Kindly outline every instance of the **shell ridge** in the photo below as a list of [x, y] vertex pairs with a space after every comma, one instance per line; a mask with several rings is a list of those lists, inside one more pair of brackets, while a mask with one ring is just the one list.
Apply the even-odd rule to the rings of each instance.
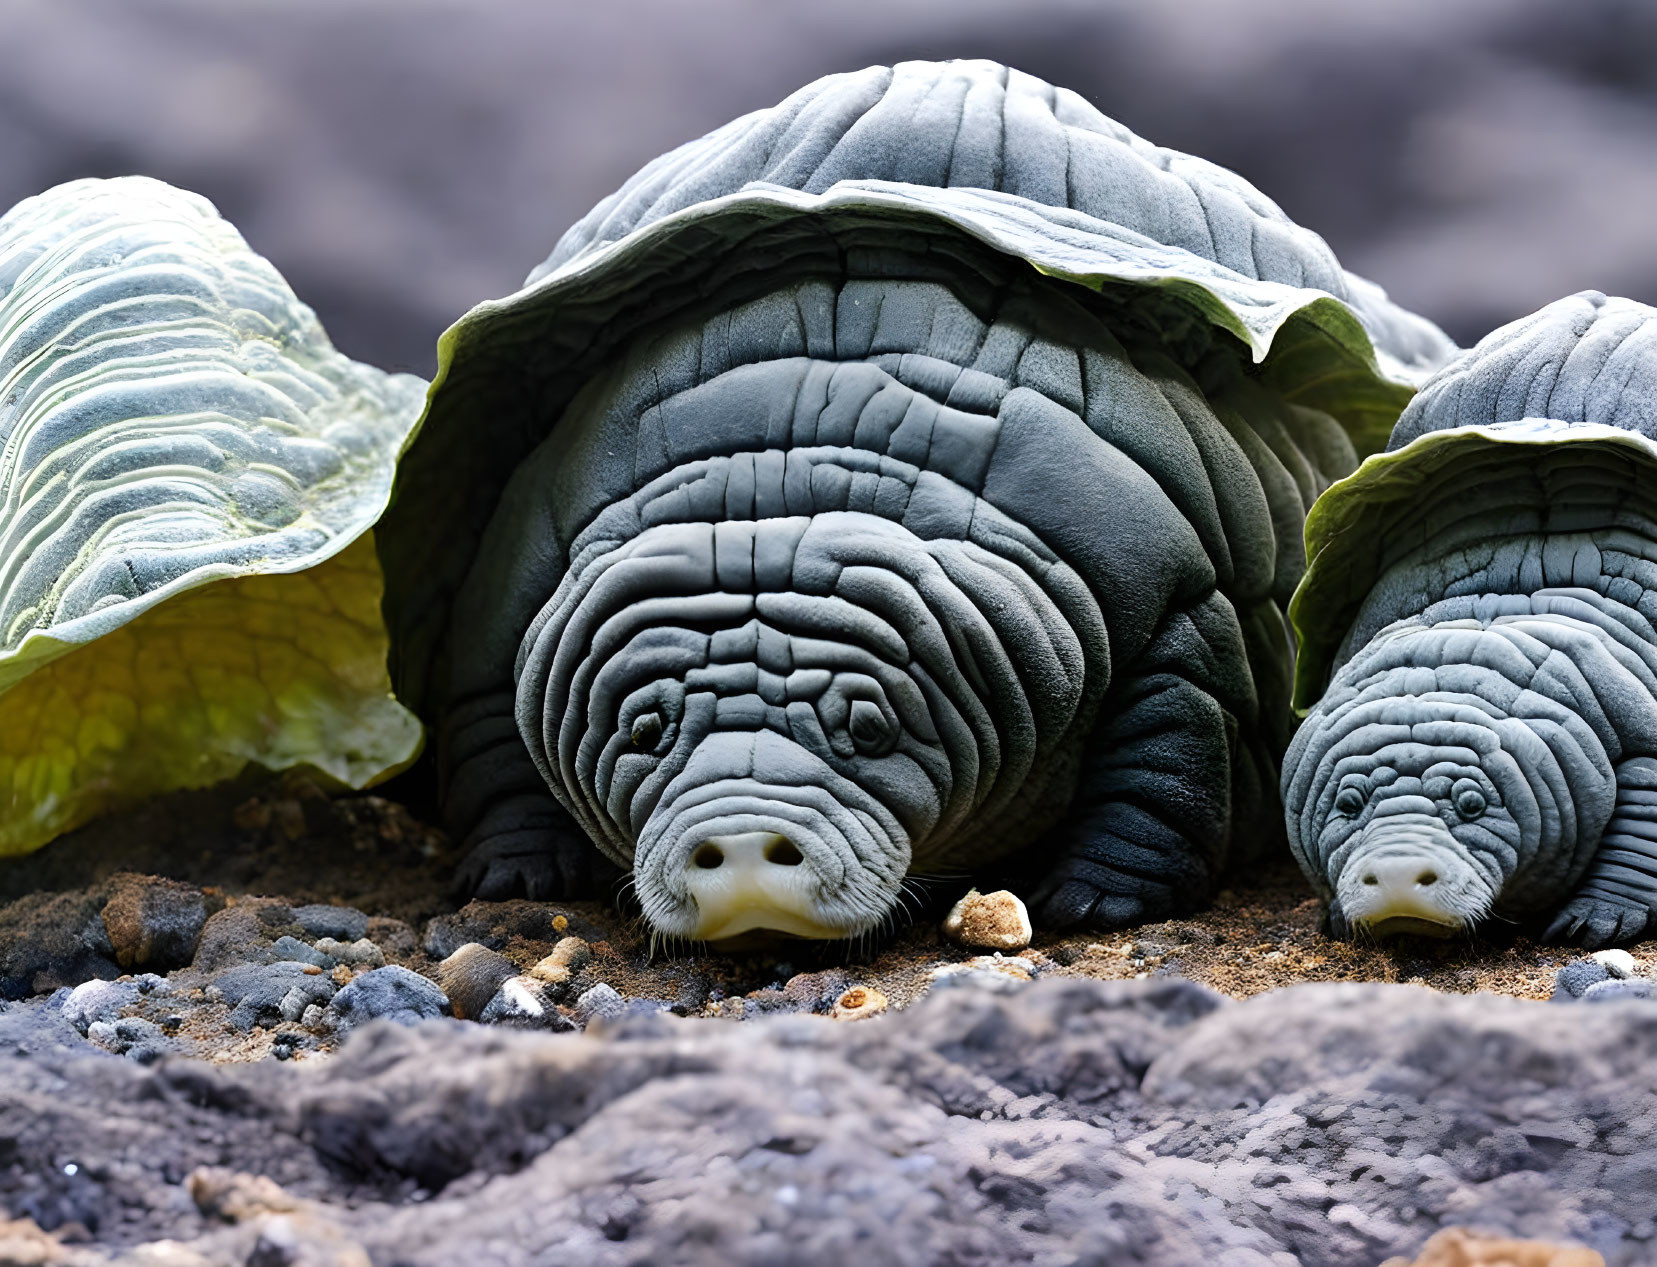
[[[555, 344], [536, 351], [540, 427], [556, 420], [597, 339], [617, 339], [632, 322], [665, 319], [672, 287], [699, 273], [701, 293], [732, 284], [730, 264], [697, 263], [715, 255], [805, 259], [808, 248], [843, 266], [854, 244], [886, 240], [923, 255], [968, 239], [1059, 281], [1102, 292], [1110, 304], [1124, 296], [1167, 295], [1144, 306], [1232, 334], [1292, 399], [1329, 413], [1360, 438], [1391, 422], [1412, 387], [1450, 348], [1436, 328], [1391, 306], [1381, 290], [1343, 272], [1327, 246], [1239, 177], [1153, 144], [1042, 80], [987, 63], [907, 64], [832, 77], [652, 162], [570, 231], [518, 293], [480, 305], [445, 332], [424, 419], [407, 444], [382, 541], [399, 689], [418, 705], [430, 685], [447, 623], [442, 617], [468, 566], [487, 497], [469, 498], [448, 529], [413, 504], [456, 482], [496, 481], [512, 468], [511, 456], [451, 454], [455, 425], [478, 403], [496, 413], [512, 389], [482, 387], [477, 367], [507, 359], [557, 312]], [[914, 119], [925, 100], [960, 102], [950, 119], [940, 110], [923, 118], [947, 143], [946, 180], [958, 178], [965, 127], [999, 88], [999, 120], [970, 134], [988, 152], [977, 177], [994, 185], [940, 188], [864, 176], [909, 170], [879, 147], [862, 156], [856, 179], [835, 180], [858, 135], [901, 135], [894, 118]], [[1176, 191], [1203, 212], [1180, 216], [1182, 232], [1238, 252], [1232, 262], [1277, 274], [1264, 281], [1184, 246], [1171, 246], [1139, 230], [1163, 226]], [[798, 166], [796, 136], [827, 146], [826, 157], [805, 176]], [[626, 294], [659, 293], [651, 309], [623, 310]], [[669, 195], [676, 179], [684, 183], [684, 202]], [[1099, 140], [1096, 160], [1083, 141]]]

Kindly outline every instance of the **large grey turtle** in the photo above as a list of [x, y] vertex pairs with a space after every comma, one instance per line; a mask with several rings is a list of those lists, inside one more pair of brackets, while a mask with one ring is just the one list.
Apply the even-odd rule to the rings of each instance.
[[442, 338], [438, 377], [379, 536], [398, 693], [436, 724], [449, 827], [472, 844], [469, 880], [482, 894], [574, 892], [607, 868], [629, 870], [645, 915], [662, 933], [714, 940], [759, 927], [826, 939], [870, 930], [892, 911], [908, 876], [960, 874], [1015, 856], [1041, 871], [1039, 915], [1050, 923], [1116, 923], [1202, 902], [1234, 838], [1274, 819], [1275, 761], [1289, 733], [1290, 646], [1281, 610], [1302, 570], [1301, 521], [1316, 494], [1382, 440], [1418, 377], [1449, 353], [1444, 336], [1341, 268], [1324, 244], [1233, 173], [1141, 140], [1073, 94], [992, 63], [907, 64], [829, 77], [653, 162], [573, 228], [517, 294], [473, 310]]
[[1314, 706], [1284, 760], [1283, 785], [1290, 842], [1303, 867], [1327, 898], [1336, 930], [1459, 932], [1488, 919], [1553, 918], [1545, 935], [1599, 945], [1648, 931], [1657, 914], [1657, 309], [1586, 291], [1495, 332], [1432, 379], [1402, 415], [1387, 450], [1326, 493], [1307, 522], [1310, 567], [1291, 608], [1301, 644], [1296, 703]]
[[306, 764], [344, 785], [362, 786], [407, 765], [420, 749], [420, 723], [390, 695], [378, 565], [368, 535], [390, 492], [393, 462], [423, 398], [423, 382], [355, 363], [333, 349], [312, 313], [206, 200], [150, 179], [76, 180], [25, 201], [0, 217], [0, 856], [29, 850], [99, 813], [172, 788], [199, 787], [235, 775], [251, 762], [275, 769]]

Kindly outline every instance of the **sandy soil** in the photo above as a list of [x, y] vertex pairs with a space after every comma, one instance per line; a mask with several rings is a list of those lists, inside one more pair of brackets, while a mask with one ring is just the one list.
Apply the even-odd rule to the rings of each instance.
[[[608, 983], [626, 998], [656, 1000], [688, 1015], [740, 1016], [778, 1010], [820, 1010], [850, 986], [873, 987], [899, 1008], [929, 988], [938, 970], [978, 955], [942, 937], [938, 910], [917, 914], [904, 929], [872, 947], [784, 942], [733, 953], [656, 948], [639, 918], [606, 902], [457, 904], [447, 890], [454, 860], [448, 843], [400, 802], [384, 797], [329, 798], [300, 777], [178, 796], [92, 825], [25, 859], [0, 863], [0, 912], [22, 910], [47, 891], [94, 892], [118, 873], [157, 875], [201, 887], [214, 905], [261, 907], [278, 923], [284, 907], [319, 902], [355, 907], [374, 919], [370, 935], [392, 961], [433, 977], [446, 949], [467, 940], [485, 941], [526, 971], [567, 934], [585, 938], [593, 954], [578, 984]], [[976, 965], [1016, 975], [1118, 978], [1179, 974], [1237, 998], [1306, 980], [1412, 982], [1451, 992], [1485, 991], [1527, 998], [1547, 998], [1557, 968], [1579, 955], [1568, 948], [1541, 946], [1514, 929], [1460, 941], [1401, 940], [1381, 945], [1334, 942], [1321, 931], [1322, 909], [1291, 864], [1235, 878], [1206, 913], [1100, 934], [1037, 934], [1028, 951]], [[271, 1034], [263, 1028], [233, 1041], [220, 1026], [192, 1019], [197, 1053], [221, 1059], [257, 1059], [269, 1050]], [[1643, 970], [1657, 962], [1657, 941], [1630, 948]], [[12, 918], [9, 936], [27, 927]], [[939, 892], [944, 906], [959, 894]]]

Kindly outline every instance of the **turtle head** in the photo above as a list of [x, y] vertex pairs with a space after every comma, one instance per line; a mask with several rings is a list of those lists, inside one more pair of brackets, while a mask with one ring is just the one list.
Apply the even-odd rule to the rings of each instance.
[[1499, 689], [1497, 672], [1452, 661], [1436, 668], [1423, 668], [1395, 646], [1388, 657], [1375, 652], [1344, 669], [1297, 735], [1285, 759], [1283, 785], [1291, 846], [1301, 867], [1329, 902], [1331, 929], [1341, 935], [1461, 934], [1491, 917], [1510, 918], [1548, 908], [1581, 877], [1608, 812], [1609, 767], [1592, 731], [1568, 715], [1514, 717], [1492, 700], [1517, 696]]
[[[1057, 763], [1043, 761], [1049, 714], [1079, 714], [1084, 673], [1071, 626], [1037, 587], [1010, 585], [959, 541], [924, 541], [901, 525], [870, 513], [831, 511], [767, 519], [658, 524], [593, 552], [571, 572], [525, 635], [518, 659], [517, 712], [520, 733], [550, 787], [599, 847], [632, 874], [634, 891], [652, 928], [671, 936], [715, 942], [759, 930], [825, 940], [855, 936], [878, 927], [896, 907], [907, 874], [974, 864], [973, 849], [1001, 846], [1037, 815], [1019, 802]], [[1028, 680], [1052, 687], [1052, 699], [1022, 685]]]
[[1335, 927], [1379, 937], [1402, 932], [1446, 937], [1473, 927], [1489, 915], [1517, 856], [1520, 831], [1493, 780], [1465, 750], [1408, 741], [1389, 745], [1346, 763], [1332, 790], [1318, 839], [1318, 852], [1326, 857], [1324, 875], [1331, 894], [1331, 922]]
[[[911, 857], [910, 830], [924, 832], [937, 810], [935, 798], [914, 795], [916, 756], [895, 751], [901, 739], [925, 743], [894, 718], [877, 685], [866, 681], [849, 708], [827, 690], [777, 727], [740, 725], [720, 729], [720, 700], [707, 701], [676, 738], [683, 768], [664, 786], [639, 834], [633, 857], [635, 887], [648, 921], [665, 933], [716, 942], [759, 929], [822, 940], [850, 936], [878, 924], [896, 902]], [[837, 760], [830, 744], [851, 739], [854, 752]]]

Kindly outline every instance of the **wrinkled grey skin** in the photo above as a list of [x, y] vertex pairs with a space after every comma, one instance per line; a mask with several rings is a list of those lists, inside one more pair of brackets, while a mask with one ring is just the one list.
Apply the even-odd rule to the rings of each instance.
[[[1282, 781], [1291, 847], [1328, 900], [1334, 931], [1456, 933], [1483, 922], [1551, 916], [1546, 936], [1594, 946], [1637, 938], [1651, 927], [1657, 907], [1657, 518], [1649, 467], [1597, 444], [1561, 443], [1488, 476], [1470, 466], [1424, 492], [1415, 512], [1427, 527], [1400, 549], [1363, 603], [1326, 693], [1308, 717], [1285, 758]], [[1495, 333], [1427, 384], [1395, 428], [1391, 450], [1431, 431], [1536, 418], [1601, 423], [1657, 438], [1657, 310], [1592, 293], [1570, 297]]]
[[[647, 919], [666, 935], [720, 939], [756, 926], [813, 937], [850, 937], [878, 927], [896, 910], [907, 877], [959, 876], [1023, 851], [1040, 859], [1039, 920], [1111, 926], [1203, 902], [1239, 823], [1267, 823], [1277, 755], [1288, 738], [1286, 601], [1303, 567], [1302, 520], [1315, 495], [1356, 460], [1334, 419], [1287, 403], [1245, 375], [1240, 354], [1185, 318], [1178, 361], [1164, 333], [1093, 294], [965, 241], [943, 251], [895, 231], [737, 298], [716, 292], [638, 332], [591, 378], [507, 485], [453, 608], [448, 716], [438, 732], [450, 828], [472, 848], [464, 878], [482, 895], [572, 893], [593, 884], [598, 854], [628, 872]], [[651, 166], [565, 238], [547, 269], [660, 216], [760, 180], [816, 191], [843, 177], [976, 184], [1078, 207], [1296, 284], [1349, 288], [1328, 250], [1231, 175], [1182, 156], [1131, 160], [1125, 133], [1072, 95], [981, 62], [880, 68], [808, 88], [762, 126], [744, 120]]]
[[[1303, 457], [1297, 484], [1258, 440], [1245, 452], [1172, 362], [1134, 363], [1102, 323], [1040, 283], [1026, 283], [985, 323], [944, 287], [912, 280], [815, 282], [642, 342], [587, 393], [511, 483], [460, 608], [479, 613], [501, 591], [548, 595], [520, 639], [510, 617], [495, 642], [515, 645], [514, 692], [488, 697], [493, 710], [511, 703], [537, 777], [562, 790], [581, 828], [618, 866], [631, 866], [645, 913], [660, 930], [686, 933], [691, 855], [710, 834], [784, 834], [806, 857], [828, 927], [850, 934], [876, 925], [892, 908], [905, 875], [965, 871], [1039, 838], [1082, 796], [1057, 835], [1066, 850], [1048, 916], [1129, 918], [1205, 892], [1230, 830], [1233, 793], [1253, 808], [1271, 783], [1276, 737], [1261, 716], [1253, 663], [1279, 699], [1284, 691], [1283, 592], [1298, 573], [1293, 532], [1319, 483]], [[578, 499], [546, 496], [583, 450], [650, 474], [583, 525]], [[1278, 405], [1286, 456], [1348, 444], [1331, 419]], [[501, 777], [488, 762], [455, 769], [455, 796]], [[524, 803], [512, 799], [484, 812], [517, 831]], [[832, 349], [831, 356], [766, 356], [788, 344]], [[876, 311], [882, 337], [914, 351], [877, 353]], [[548, 539], [571, 543], [559, 553], [533, 551]]]

